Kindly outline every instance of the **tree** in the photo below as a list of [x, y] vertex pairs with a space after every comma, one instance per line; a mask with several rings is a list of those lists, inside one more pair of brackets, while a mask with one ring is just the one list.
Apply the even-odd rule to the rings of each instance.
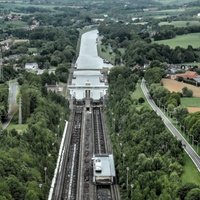
[[38, 101], [39, 96], [41, 95], [36, 88], [31, 88], [27, 85], [24, 84], [21, 88], [22, 107], [22, 112], [23, 122], [25, 122], [29, 116], [33, 113], [35, 108], [37, 107]]
[[187, 108], [180, 106], [179, 106], [175, 108], [173, 114], [176, 119], [181, 123], [183, 124], [184, 120], [188, 113], [188, 112]]
[[60, 81], [66, 83], [68, 79], [69, 71], [69, 69], [70, 65], [68, 64], [62, 64], [58, 65], [58, 66], [55, 72], [56, 75]]
[[8, 185], [5, 180], [1, 179], [0, 186], [0, 199], [2, 200], [6, 199], [4, 200], [11, 200], [12, 198], [10, 194]]
[[185, 200], [185, 198], [188, 192], [192, 189], [196, 188], [198, 186], [193, 183], [187, 183], [183, 185], [178, 189], [178, 193], [180, 200]]
[[153, 67], [155, 68], [150, 68], [146, 70], [144, 77], [145, 79], [148, 83], [149, 84], [151, 85], [153, 83], [160, 83], [161, 80], [164, 74], [164, 70], [161, 69], [157, 67]]
[[24, 192], [25, 188], [24, 187], [17, 177], [13, 175], [10, 175], [7, 179], [7, 181], [6, 181], [9, 187], [9, 189], [11, 193], [13, 198], [17, 200], [25, 199], [24, 198]]
[[192, 126], [189, 131], [191, 135], [193, 135], [195, 138], [196, 139], [199, 141], [200, 141], [200, 120], [198, 119]]
[[38, 200], [41, 198], [39, 198], [37, 193], [35, 191], [31, 190], [30, 190], [26, 193], [25, 200]]
[[187, 195], [186, 194], [185, 200], [199, 200], [200, 198], [200, 189], [199, 188], [195, 188], [191, 190], [190, 190]]
[[193, 95], [193, 91], [187, 88], [188, 87], [183, 87], [185, 88], [182, 88], [182, 93], [184, 97], [192, 97]]

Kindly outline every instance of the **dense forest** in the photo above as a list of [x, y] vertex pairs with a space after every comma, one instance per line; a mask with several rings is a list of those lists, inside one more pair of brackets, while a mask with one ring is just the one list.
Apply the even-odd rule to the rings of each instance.
[[[0, 84], [0, 124], [1, 122], [1, 121], [5, 121], [6, 117], [7, 119], [8, 109], [8, 94], [9, 90], [8, 89], [8, 85], [6, 84]], [[1, 126], [0, 129], [1, 131]]]
[[[131, 25], [127, 26], [123, 24], [118, 23], [114, 23], [108, 24], [102, 23], [99, 28], [100, 35], [103, 35], [102, 43], [106, 46], [110, 44], [114, 51], [118, 56], [117, 49], [120, 48], [125, 48], [125, 52], [123, 58], [123, 62], [125, 62], [126, 66], [133, 67], [138, 64], [138, 65], [142, 66], [151, 62], [152, 61], [157, 60], [163, 63], [175, 63], [173, 64], [200, 61], [199, 50], [195, 49], [191, 46], [185, 49], [177, 46], [174, 50], [167, 45], [163, 45], [156, 44], [152, 42], [150, 34], [147, 30], [143, 30], [144, 27]], [[116, 58], [117, 60], [117, 55]]]
[[200, 128], [199, 112], [193, 113], [188, 113], [188, 112], [187, 108], [181, 105], [181, 97], [190, 97], [194, 96], [192, 90], [188, 89], [187, 87], [183, 87], [182, 92], [171, 92], [162, 86], [161, 81], [162, 77], [164, 76], [164, 72], [162, 68], [157, 67], [153, 66], [155, 67], [150, 68], [145, 72], [144, 76], [148, 84], [151, 96], [159, 107], [163, 106], [170, 116], [175, 118], [183, 131], [189, 136], [193, 137], [193, 143], [195, 139], [195, 141], [199, 142], [200, 140], [199, 132]]
[[[14, 129], [10, 131], [4, 130], [0, 138], [0, 172], [1, 176], [0, 191], [0, 199], [5, 200], [23, 200], [21, 199], [32, 200], [47, 199], [47, 195], [54, 171], [59, 145], [59, 139], [62, 133], [64, 126], [64, 120], [69, 116], [68, 104], [65, 98], [54, 93], [47, 93], [46, 90], [42, 84], [44, 76], [43, 77], [28, 73], [23, 76], [24, 82], [21, 87], [21, 94], [23, 105], [23, 119], [28, 125], [27, 130], [20, 134]], [[46, 170], [46, 177], [45, 174], [45, 168]]]
[[[109, 75], [109, 101], [107, 111], [108, 120], [111, 127], [110, 131], [116, 162], [116, 168], [121, 191], [122, 199], [135, 199], [133, 200], [149, 199], [153, 200], [157, 199], [161, 200], [174, 199], [190, 200], [200, 196], [200, 191], [199, 186], [192, 184], [183, 184], [180, 177], [181, 177], [183, 170], [183, 151], [181, 143], [176, 140], [166, 129], [160, 117], [157, 116], [156, 113], [149, 109], [143, 108], [137, 109], [137, 105], [131, 95], [134, 91], [139, 78], [137, 74], [129, 69], [124, 67], [119, 67], [112, 69]], [[128, 180], [129, 186], [127, 189], [127, 173], [129, 173]], [[132, 198], [130, 194], [134, 194]]]
[[[37, 20], [41, 20], [42, 26], [36, 29], [32, 30], [24, 28], [4, 29], [0, 33], [5, 40], [8, 35], [12, 35], [16, 39], [24, 41], [17, 43], [12, 42], [9, 48], [3, 51], [3, 59], [4, 57], [3, 68], [4, 82], [14, 78], [18, 81], [19, 87], [18, 102], [21, 97], [22, 105], [22, 126], [27, 128], [17, 130], [12, 128], [1, 130], [0, 145], [0, 200], [46, 200], [49, 190], [56, 163], [60, 141], [64, 129], [65, 121], [69, 115], [69, 106], [66, 98], [56, 93], [48, 92], [44, 84], [56, 84], [56, 82], [67, 82], [70, 67], [72, 62], [76, 55], [76, 49], [79, 36], [79, 31], [69, 23], [68, 19], [64, 22], [59, 22], [63, 15], [49, 16], [46, 12], [42, 12], [40, 9], [37, 9]], [[8, 108], [8, 84], [0, 84], [0, 117], [1, 121], [7, 118]], [[39, 75], [25, 71], [24, 68], [26, 62], [34, 62], [38, 63], [39, 68], [46, 70], [43, 74]], [[31, 24], [34, 19], [32, 15], [25, 15], [23, 20]], [[14, 114], [11, 124], [18, 124], [18, 113]], [[52, 66], [55, 70], [55, 73], [47, 72]], [[28, 9], [30, 13], [35, 9]], [[70, 15], [65, 15], [66, 19]], [[31, 48], [35, 52], [30, 52]], [[2, 129], [0, 124], [0, 130]]]
[[[161, 119], [149, 108], [142, 106], [145, 100], [141, 97], [138, 101], [131, 96], [143, 75], [146, 80], [152, 97], [157, 105], [161, 104], [176, 118], [178, 123], [185, 126], [185, 130], [196, 140], [200, 141], [199, 131], [200, 127], [199, 113], [189, 114], [187, 110], [180, 105], [180, 97], [185, 96], [192, 96], [191, 91], [186, 88], [180, 93], [171, 93], [160, 84], [161, 78], [165, 76], [166, 64], [179, 64], [185, 62], [200, 62], [200, 49], [196, 49], [191, 46], [185, 48], [177, 47], [173, 49], [166, 45], [160, 45], [153, 42], [157, 40], [165, 39], [188, 33], [200, 32], [199, 27], [188, 26], [187, 28], [179, 28], [172, 26], [158, 26], [163, 19], [153, 19], [152, 17], [140, 20], [140, 16], [146, 15], [144, 9], [151, 8], [160, 9], [162, 5], [159, 1], [147, 0], [113, 1], [94, 1], [90, 0], [82, 1], [66, 0], [45, 1], [32, 0], [24, 6], [15, 4], [0, 4], [0, 13], [4, 16], [13, 13], [24, 13], [14, 26], [7, 16], [0, 19], [0, 41], [12, 36], [13, 40], [17, 39], [26, 42], [12, 43], [9, 49], [3, 51], [4, 65], [3, 69], [4, 81], [17, 78], [20, 88], [19, 96], [22, 101], [22, 122], [27, 126], [26, 130], [20, 131], [14, 130], [4, 130], [0, 138], [0, 200], [45, 200], [49, 191], [65, 120], [69, 115], [68, 101], [62, 96], [51, 92], [47, 92], [45, 84], [55, 84], [60, 81], [66, 83], [70, 68], [75, 59], [77, 44], [81, 28], [88, 25], [97, 25], [92, 19], [97, 18], [106, 19], [99, 25], [99, 32], [104, 50], [111, 49], [110, 56], [114, 54], [114, 62], [118, 67], [113, 68], [108, 76], [109, 88], [109, 99], [106, 106], [107, 120], [113, 145], [118, 182], [123, 200], [133, 199], [138, 200], [146, 199], [151, 200], [193, 200], [200, 199], [200, 187], [194, 184], [183, 183], [181, 177], [183, 173], [184, 159], [184, 152], [181, 142], [177, 141], [166, 129]], [[8, 111], [8, 84], [0, 84], [0, 121], [6, 120]], [[25, 72], [24, 67], [27, 62], [37, 62], [40, 69], [47, 70], [41, 75]], [[144, 74], [141, 69], [146, 63], [149, 67]], [[181, 15], [172, 18], [183, 20], [185, 12]], [[167, 5], [163, 9], [174, 9], [174, 5]], [[133, 23], [132, 16], [137, 17], [136, 21], [144, 24]], [[18, 123], [17, 113], [11, 122]], [[37, 28], [29, 29], [35, 23], [40, 24]], [[48, 69], [55, 68], [55, 73], [49, 73]], [[200, 2], [196, 1], [191, 6], [198, 6]], [[198, 12], [191, 10], [192, 16]], [[17, 59], [9, 59], [13, 56], [17, 56]], [[21, 28], [15, 25], [21, 23]], [[148, 19], [148, 24], [143, 23]]]

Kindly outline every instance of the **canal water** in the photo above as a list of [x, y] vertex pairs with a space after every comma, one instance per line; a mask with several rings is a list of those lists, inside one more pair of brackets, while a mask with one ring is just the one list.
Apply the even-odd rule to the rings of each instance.
[[77, 87], [69, 90], [72, 97], [74, 97], [78, 100], [85, 98], [86, 93], [86, 89], [85, 87], [81, 88], [81, 86], [87, 86], [91, 88], [90, 91], [90, 97], [94, 99], [95, 100], [97, 100], [104, 96], [106, 92], [106, 89], [100, 86], [105, 86], [106, 84], [100, 71], [104, 68], [111, 68], [112, 66], [111, 64], [107, 64], [103, 62], [103, 59], [98, 56], [97, 47], [98, 36], [98, 32], [97, 30], [93, 30], [83, 34], [81, 38], [81, 42], [79, 56], [75, 64], [76, 69], [73, 74], [72, 85]]

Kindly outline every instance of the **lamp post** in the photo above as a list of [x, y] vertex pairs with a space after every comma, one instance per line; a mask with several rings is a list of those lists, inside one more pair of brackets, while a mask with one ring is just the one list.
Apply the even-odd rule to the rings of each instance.
[[123, 168], [124, 166], [125, 153], [122, 154], [123, 160]]
[[42, 183], [40, 183], [39, 186], [40, 190], [42, 187]]
[[45, 177], [45, 185], [46, 183], [46, 175], [47, 167], [44, 167]]
[[169, 108], [167, 106], [167, 116], [169, 116], [169, 109], [168, 111]]
[[122, 153], [122, 143], [121, 142], [119, 143], [120, 147], [121, 155]]
[[113, 118], [113, 128], [115, 132], [115, 118]]
[[135, 185], [131, 184], [131, 200], [133, 197], [132, 193], [133, 195], [133, 191], [132, 191], [134, 186]]
[[199, 146], [199, 142], [196, 140], [194, 140], [193, 143], [195, 143], [197, 146], [197, 153], [198, 155]]
[[127, 193], [128, 191], [128, 186], [129, 182], [128, 181], [128, 177], [129, 167], [126, 167], [127, 175]]
[[194, 136], [190, 134], [189, 137], [193, 138], [192, 139], [192, 146], [194, 146]]
[[165, 115], [165, 105], [163, 105], [163, 111]]

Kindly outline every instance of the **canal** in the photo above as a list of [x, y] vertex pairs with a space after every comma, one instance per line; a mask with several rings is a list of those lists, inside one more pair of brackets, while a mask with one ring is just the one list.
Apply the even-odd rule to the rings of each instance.
[[98, 34], [98, 30], [93, 30], [83, 34], [81, 38], [81, 43], [80, 47], [79, 56], [75, 64], [75, 69], [73, 74], [72, 85], [74, 88], [70, 90], [71, 97], [75, 97], [78, 100], [85, 98], [85, 88], [86, 86], [91, 87], [90, 92], [90, 97], [94, 99], [94, 100], [98, 100], [99, 99], [105, 95], [106, 91], [103, 87], [106, 86], [106, 82], [104, 79], [102, 73], [101, 75], [101, 70], [104, 68], [111, 68], [112, 66], [111, 64], [107, 64], [103, 62], [103, 59], [98, 56], [97, 46]]

